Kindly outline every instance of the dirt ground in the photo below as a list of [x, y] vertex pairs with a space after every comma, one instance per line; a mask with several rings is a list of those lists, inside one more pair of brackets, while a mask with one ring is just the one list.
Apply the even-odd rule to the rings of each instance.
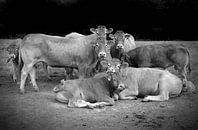
[[[39, 130], [51, 129], [55, 130], [64, 129], [64, 130], [77, 129], [81, 130], [86, 129], [104, 129], [111, 130], [148, 129], [194, 129], [198, 128], [198, 92], [190, 93], [184, 93], [179, 96], [164, 102], [151, 102], [145, 103], [141, 102], [141, 99], [131, 101], [127, 100], [120, 100], [116, 102], [114, 106], [110, 106], [102, 108], [93, 109], [81, 108], [68, 108], [66, 104], [62, 104], [54, 100], [53, 87], [60, 82], [64, 75], [64, 70], [59, 68], [50, 68], [49, 70], [53, 80], [47, 81], [42, 69], [40, 67], [37, 73], [39, 77], [37, 82], [41, 92], [34, 92], [32, 86], [27, 83], [25, 88], [26, 92], [25, 95], [19, 95], [19, 85], [13, 82], [10, 76], [11, 72], [11, 64], [6, 64], [6, 59], [8, 56], [5, 49], [12, 41], [3, 39], [0, 42], [0, 129], [4, 130], [8, 129], [19, 130]], [[196, 88], [198, 87], [198, 41], [136, 41], [137, 45], [150, 44], [167, 43], [182, 44], [189, 48], [191, 55], [191, 62], [192, 72], [187, 78], [195, 84]]]

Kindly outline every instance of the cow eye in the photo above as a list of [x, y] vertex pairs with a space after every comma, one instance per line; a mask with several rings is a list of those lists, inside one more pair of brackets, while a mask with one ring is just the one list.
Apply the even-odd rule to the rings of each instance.
[[100, 45], [97, 43], [94, 45], [97, 47]]

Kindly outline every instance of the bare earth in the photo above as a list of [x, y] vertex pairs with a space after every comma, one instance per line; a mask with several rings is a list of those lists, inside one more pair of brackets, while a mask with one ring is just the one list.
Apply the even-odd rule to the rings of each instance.
[[[198, 92], [192, 93], [183, 93], [178, 97], [172, 98], [168, 101], [164, 102], [151, 102], [145, 103], [141, 102], [141, 99], [130, 101], [118, 100], [114, 106], [110, 106], [99, 109], [75, 108], [68, 108], [66, 104], [62, 104], [54, 100], [54, 94], [52, 90], [54, 86], [60, 82], [64, 75], [64, 70], [57, 68], [50, 68], [50, 74], [53, 80], [51, 81], [46, 81], [46, 78], [43, 73], [42, 66], [38, 71], [39, 78], [37, 82], [41, 92], [34, 92], [32, 86], [27, 82], [25, 89], [26, 89], [26, 95], [20, 95], [18, 90], [19, 86], [14, 83], [10, 77], [11, 71], [11, 64], [6, 64], [6, 59], [8, 56], [5, 49], [12, 41], [3, 39], [0, 42], [0, 129], [5, 130], [5, 129], [22, 130], [24, 129], [29, 130], [42, 130], [49, 129], [47, 130], [56, 129], [57, 130], [62, 129], [66, 130], [75, 129], [83, 130], [84, 129], [105, 129], [109, 130], [138, 129], [194, 129], [198, 128]], [[195, 84], [196, 88], [198, 87], [198, 41], [136, 41], [137, 45], [165, 43], [182, 44], [189, 48], [191, 55], [191, 62], [192, 72], [187, 78]]]

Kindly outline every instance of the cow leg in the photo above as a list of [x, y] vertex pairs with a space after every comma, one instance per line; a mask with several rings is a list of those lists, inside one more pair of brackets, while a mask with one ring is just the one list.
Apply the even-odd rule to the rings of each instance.
[[34, 67], [33, 66], [29, 73], [30, 74], [31, 82], [35, 90], [36, 91], [37, 91], [38, 93], [39, 89], [36, 83], [36, 68]]
[[15, 65], [14, 64], [13, 62], [12, 64], [13, 69], [13, 73], [12, 77], [14, 82], [17, 82], [17, 69]]
[[[60, 91], [62, 92], [58, 92], [56, 95], [55, 99], [60, 102], [63, 103], [68, 103], [68, 99], [65, 97], [68, 97], [66, 92], [64, 91]], [[70, 95], [69, 94], [69, 96], [70, 96]]]
[[65, 79], [67, 80], [72, 79], [72, 74], [73, 68], [69, 67], [65, 67]]
[[50, 76], [49, 75], [47, 67], [48, 69], [48, 65], [45, 63], [43, 63], [43, 69], [45, 73], [45, 75], [47, 78], [47, 80], [51, 81], [52, 80]]
[[25, 82], [27, 78], [29, 71], [32, 69], [33, 65], [31, 64], [27, 65], [24, 65], [21, 72], [21, 78], [20, 89], [20, 93], [23, 94], [25, 93], [24, 86], [25, 86]]
[[73, 107], [82, 108], [86, 107], [90, 108], [94, 108], [92, 104], [91, 106], [91, 103], [88, 102], [81, 99], [69, 99], [68, 106], [69, 107]]
[[151, 95], [144, 97], [145, 98], [141, 101], [145, 102], [152, 101], [164, 101], [169, 99], [169, 91], [167, 89], [170, 87], [173, 87], [171, 86], [170, 85], [167, 79], [166, 81], [166, 78], [163, 78], [163, 79], [160, 80], [162, 81], [158, 81], [160, 82], [156, 84], [156, 88], [160, 89], [159, 90], [159, 95], [155, 96], [149, 96]]
[[187, 74], [186, 67], [182, 67], [182, 68], [177, 67], [178, 71], [181, 76], [184, 87], [184, 90], [187, 86], [187, 75], [186, 77]]
[[155, 96], [148, 96], [144, 97], [143, 101], [142, 99], [143, 102], [154, 101], [164, 101], [169, 99], [169, 93], [168, 92], [164, 92], [159, 95]]
[[122, 91], [119, 93], [119, 99], [124, 100], [134, 100], [138, 98], [136, 96], [138, 95], [138, 91], [133, 91], [126, 89]]

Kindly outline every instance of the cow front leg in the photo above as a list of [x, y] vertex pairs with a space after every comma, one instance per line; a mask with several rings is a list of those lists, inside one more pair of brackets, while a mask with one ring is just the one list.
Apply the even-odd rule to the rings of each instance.
[[68, 106], [69, 107], [73, 107], [71, 108], [75, 107], [79, 108], [83, 108], [87, 107], [93, 109], [91, 108], [95, 108], [93, 107], [95, 106], [90, 103], [84, 100], [80, 99], [69, 99]]
[[67, 97], [71, 96], [65, 91], [60, 91], [62, 92], [58, 92], [55, 96], [55, 99], [60, 102], [63, 103], [68, 103], [69, 101]]
[[51, 81], [53, 79], [49, 76], [48, 69], [48, 65], [45, 63], [43, 63], [43, 68], [45, 75], [46, 76], [48, 81]]
[[138, 91], [134, 91], [126, 89], [122, 91], [119, 93], [119, 99], [124, 100], [135, 100], [138, 98], [136, 96], [138, 95]]

